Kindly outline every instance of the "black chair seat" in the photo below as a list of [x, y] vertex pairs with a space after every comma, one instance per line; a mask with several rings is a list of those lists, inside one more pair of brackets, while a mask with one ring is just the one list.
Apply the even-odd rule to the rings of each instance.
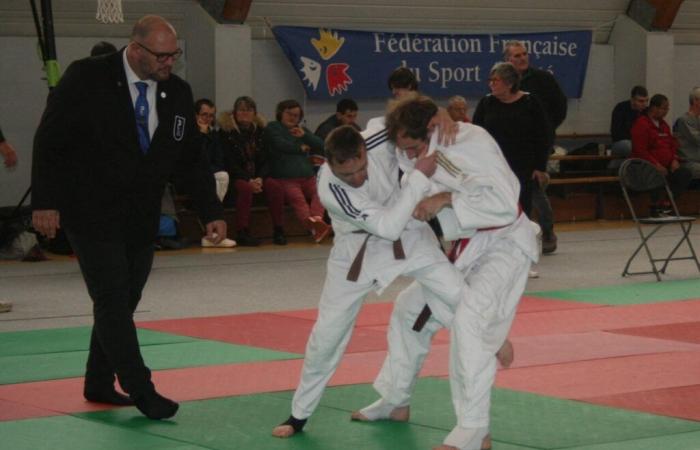
[[695, 217], [685, 216], [670, 216], [666, 217], [662, 217], [656, 218], [651, 217], [638, 219], [639, 223], [644, 224], [661, 224], [680, 223], [684, 223], [693, 222], [697, 219]]
[[[657, 281], [661, 281], [660, 274], [665, 273], [666, 269], [671, 261], [692, 260], [700, 272], [700, 264], [689, 237], [695, 217], [681, 216], [665, 177], [650, 163], [644, 160], [634, 158], [625, 160], [619, 168], [619, 181], [627, 204], [641, 240], [639, 244], [627, 261], [621, 276], [645, 274], [655, 274]], [[653, 191], [665, 191], [671, 205], [673, 214], [663, 217], [639, 217], [630, 198], [630, 192], [650, 192]], [[661, 229], [666, 226], [677, 226], [680, 231], [679, 239], [667, 255], [661, 258], [654, 256], [648, 244], [651, 238]], [[652, 270], [633, 272], [629, 270], [632, 262], [643, 248], [649, 260]], [[690, 256], [676, 256], [676, 253], [683, 244], [687, 246]], [[654, 225], [650, 231], [643, 229], [640, 225]], [[658, 268], [657, 263], [662, 265]]]

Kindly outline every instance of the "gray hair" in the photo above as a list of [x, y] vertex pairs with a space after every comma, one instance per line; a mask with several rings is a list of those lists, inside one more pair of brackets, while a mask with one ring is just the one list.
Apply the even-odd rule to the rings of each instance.
[[700, 101], [700, 87], [695, 86], [691, 90], [689, 96], [689, 104], [692, 105], [695, 99], [699, 99]]
[[492, 68], [490, 72], [490, 77], [495, 75], [499, 77], [505, 84], [510, 86], [511, 93], [514, 93], [518, 91], [520, 87], [520, 75], [512, 64], [508, 62], [500, 62], [495, 64]]
[[510, 40], [505, 43], [503, 49], [502, 55], [504, 60], [507, 60], [509, 56], [510, 49], [513, 47], [522, 47], [526, 49], [527, 51], [527, 48], [524, 42], [519, 40]]
[[457, 95], [450, 97], [448, 100], [448, 105], [451, 105], [457, 103], [462, 103], [466, 105], [467, 104], [467, 100], [462, 96], [458, 95]]

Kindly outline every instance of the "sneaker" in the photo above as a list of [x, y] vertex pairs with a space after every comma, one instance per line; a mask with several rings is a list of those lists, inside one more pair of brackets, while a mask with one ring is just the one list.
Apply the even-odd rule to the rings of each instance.
[[273, 234], [273, 243], [276, 245], [287, 245], [287, 240], [283, 230], [281, 227], [275, 227]]
[[666, 218], [670, 217], [671, 210], [667, 209], [662, 208], [664, 207], [658, 206], [653, 206], [651, 207], [650, 208], [649, 217], [654, 218]]
[[4, 301], [0, 302], [0, 313], [10, 312], [12, 309], [13, 305], [11, 302], [7, 302]]
[[239, 246], [250, 246], [252, 247], [260, 245], [260, 240], [250, 235], [247, 230], [242, 230], [237, 233], [237, 237], [236, 241]]
[[201, 238], [201, 246], [205, 248], [209, 248], [213, 247], [220, 248], [232, 248], [237, 245], [236, 241], [226, 238], [217, 244], [216, 244], [205, 237]]
[[307, 219], [311, 229], [313, 237], [316, 243], [321, 243], [325, 238], [329, 236], [332, 227], [324, 222], [322, 218], [318, 216], [314, 216]]
[[531, 279], [534, 279], [539, 278], [539, 272], [538, 272], [534, 270], [530, 270], [529, 273], [528, 277]]
[[557, 237], [553, 231], [543, 233], [542, 240], [542, 254], [547, 255], [545, 254], [550, 254], [556, 251], [557, 247]]

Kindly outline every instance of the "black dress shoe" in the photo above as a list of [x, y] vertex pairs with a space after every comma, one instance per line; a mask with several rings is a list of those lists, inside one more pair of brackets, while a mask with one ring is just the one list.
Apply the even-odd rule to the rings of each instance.
[[134, 405], [134, 401], [129, 397], [116, 391], [112, 386], [111, 389], [91, 390], [86, 389], [84, 392], [85, 399], [91, 402], [110, 404], [121, 406], [130, 406]]
[[144, 415], [150, 419], [157, 420], [169, 418], [175, 415], [179, 407], [178, 403], [160, 395], [154, 390], [144, 393], [133, 398], [135, 405]]
[[185, 243], [181, 240], [176, 237], [157, 237], [155, 244], [155, 250], [180, 250], [186, 247]]
[[276, 245], [287, 245], [287, 240], [283, 230], [281, 228], [275, 227], [273, 234], [273, 243]]
[[246, 230], [242, 230], [237, 233], [236, 240], [238, 246], [260, 246], [260, 240], [254, 237]]

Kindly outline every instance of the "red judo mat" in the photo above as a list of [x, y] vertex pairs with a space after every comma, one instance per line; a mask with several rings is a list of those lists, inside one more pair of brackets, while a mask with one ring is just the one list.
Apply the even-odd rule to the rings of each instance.
[[683, 301], [638, 305], [616, 306], [604, 306], [579, 309], [536, 312], [517, 315], [511, 330], [511, 336], [525, 336], [574, 333], [601, 330], [609, 330], [660, 325], [667, 325], [687, 322], [689, 318], [700, 317], [700, 300]]
[[500, 387], [555, 397], [582, 400], [627, 393], [646, 391], [663, 388], [700, 385], [700, 351], [645, 354], [541, 366], [510, 369], [498, 373], [496, 383]]
[[700, 344], [700, 322], [686, 322], [684, 323], [677, 323], [653, 326], [643, 327], [627, 328], [620, 330], [615, 330], [616, 333], [648, 337]]
[[675, 417], [691, 420], [700, 421], [700, 384], [698, 385], [677, 387], [651, 390], [584, 399], [588, 402], [613, 407], [647, 412], [660, 415]]
[[[187, 401], [267, 392], [286, 391], [296, 388], [303, 361], [302, 359], [287, 360], [162, 370], [153, 372], [153, 380], [162, 394], [178, 401]], [[3, 410], [0, 420], [17, 420], [25, 418], [110, 409], [115, 407], [86, 402], [82, 397], [83, 377], [0, 386], [0, 406]], [[381, 367], [386, 355], [384, 351], [349, 354], [345, 356], [330, 381], [329, 386], [371, 383]], [[426, 360], [420, 376], [447, 376], [447, 361], [449, 345], [437, 345]]]
[[[314, 320], [269, 313], [256, 313], [250, 314], [182, 319], [165, 320], [137, 323], [138, 327], [169, 333], [256, 347], [303, 354], [308, 337], [314, 324]], [[360, 327], [354, 332], [347, 351], [351, 353], [381, 350], [386, 350], [386, 332]]]
[[[512, 369], [499, 371], [496, 384], [500, 387], [550, 396], [698, 420], [697, 400], [700, 393], [700, 346], [697, 340], [698, 322], [687, 322], [689, 317], [700, 317], [700, 300], [613, 307], [535, 298], [523, 298], [510, 338], [515, 344], [516, 356]], [[315, 309], [214, 317], [140, 322], [139, 327], [176, 334], [302, 354], [316, 314]], [[296, 387], [303, 360], [295, 359], [154, 371], [155, 382], [163, 393], [181, 401], [290, 390]], [[87, 403], [82, 397], [82, 378], [67, 379], [0, 386], [0, 421], [106, 409], [110, 406]], [[386, 328], [393, 304], [366, 304], [360, 314], [349, 349], [330, 385], [372, 383], [385, 357]], [[437, 336], [421, 375], [446, 377], [448, 373], [449, 335], [444, 329]]]
[[[194, 337], [295, 353], [303, 353], [309, 335], [317, 316], [317, 309], [209, 317], [176, 319], [142, 322], [136, 324], [141, 328]], [[386, 326], [389, 322], [394, 303], [364, 304], [356, 321], [356, 328], [347, 350], [350, 353], [382, 350], [386, 350]], [[601, 309], [605, 307], [561, 300], [554, 300], [531, 297], [523, 297], [518, 312], [525, 313], [548, 311], [575, 311], [589, 309]], [[437, 337], [437, 342], [447, 342], [447, 333], [441, 332]]]

